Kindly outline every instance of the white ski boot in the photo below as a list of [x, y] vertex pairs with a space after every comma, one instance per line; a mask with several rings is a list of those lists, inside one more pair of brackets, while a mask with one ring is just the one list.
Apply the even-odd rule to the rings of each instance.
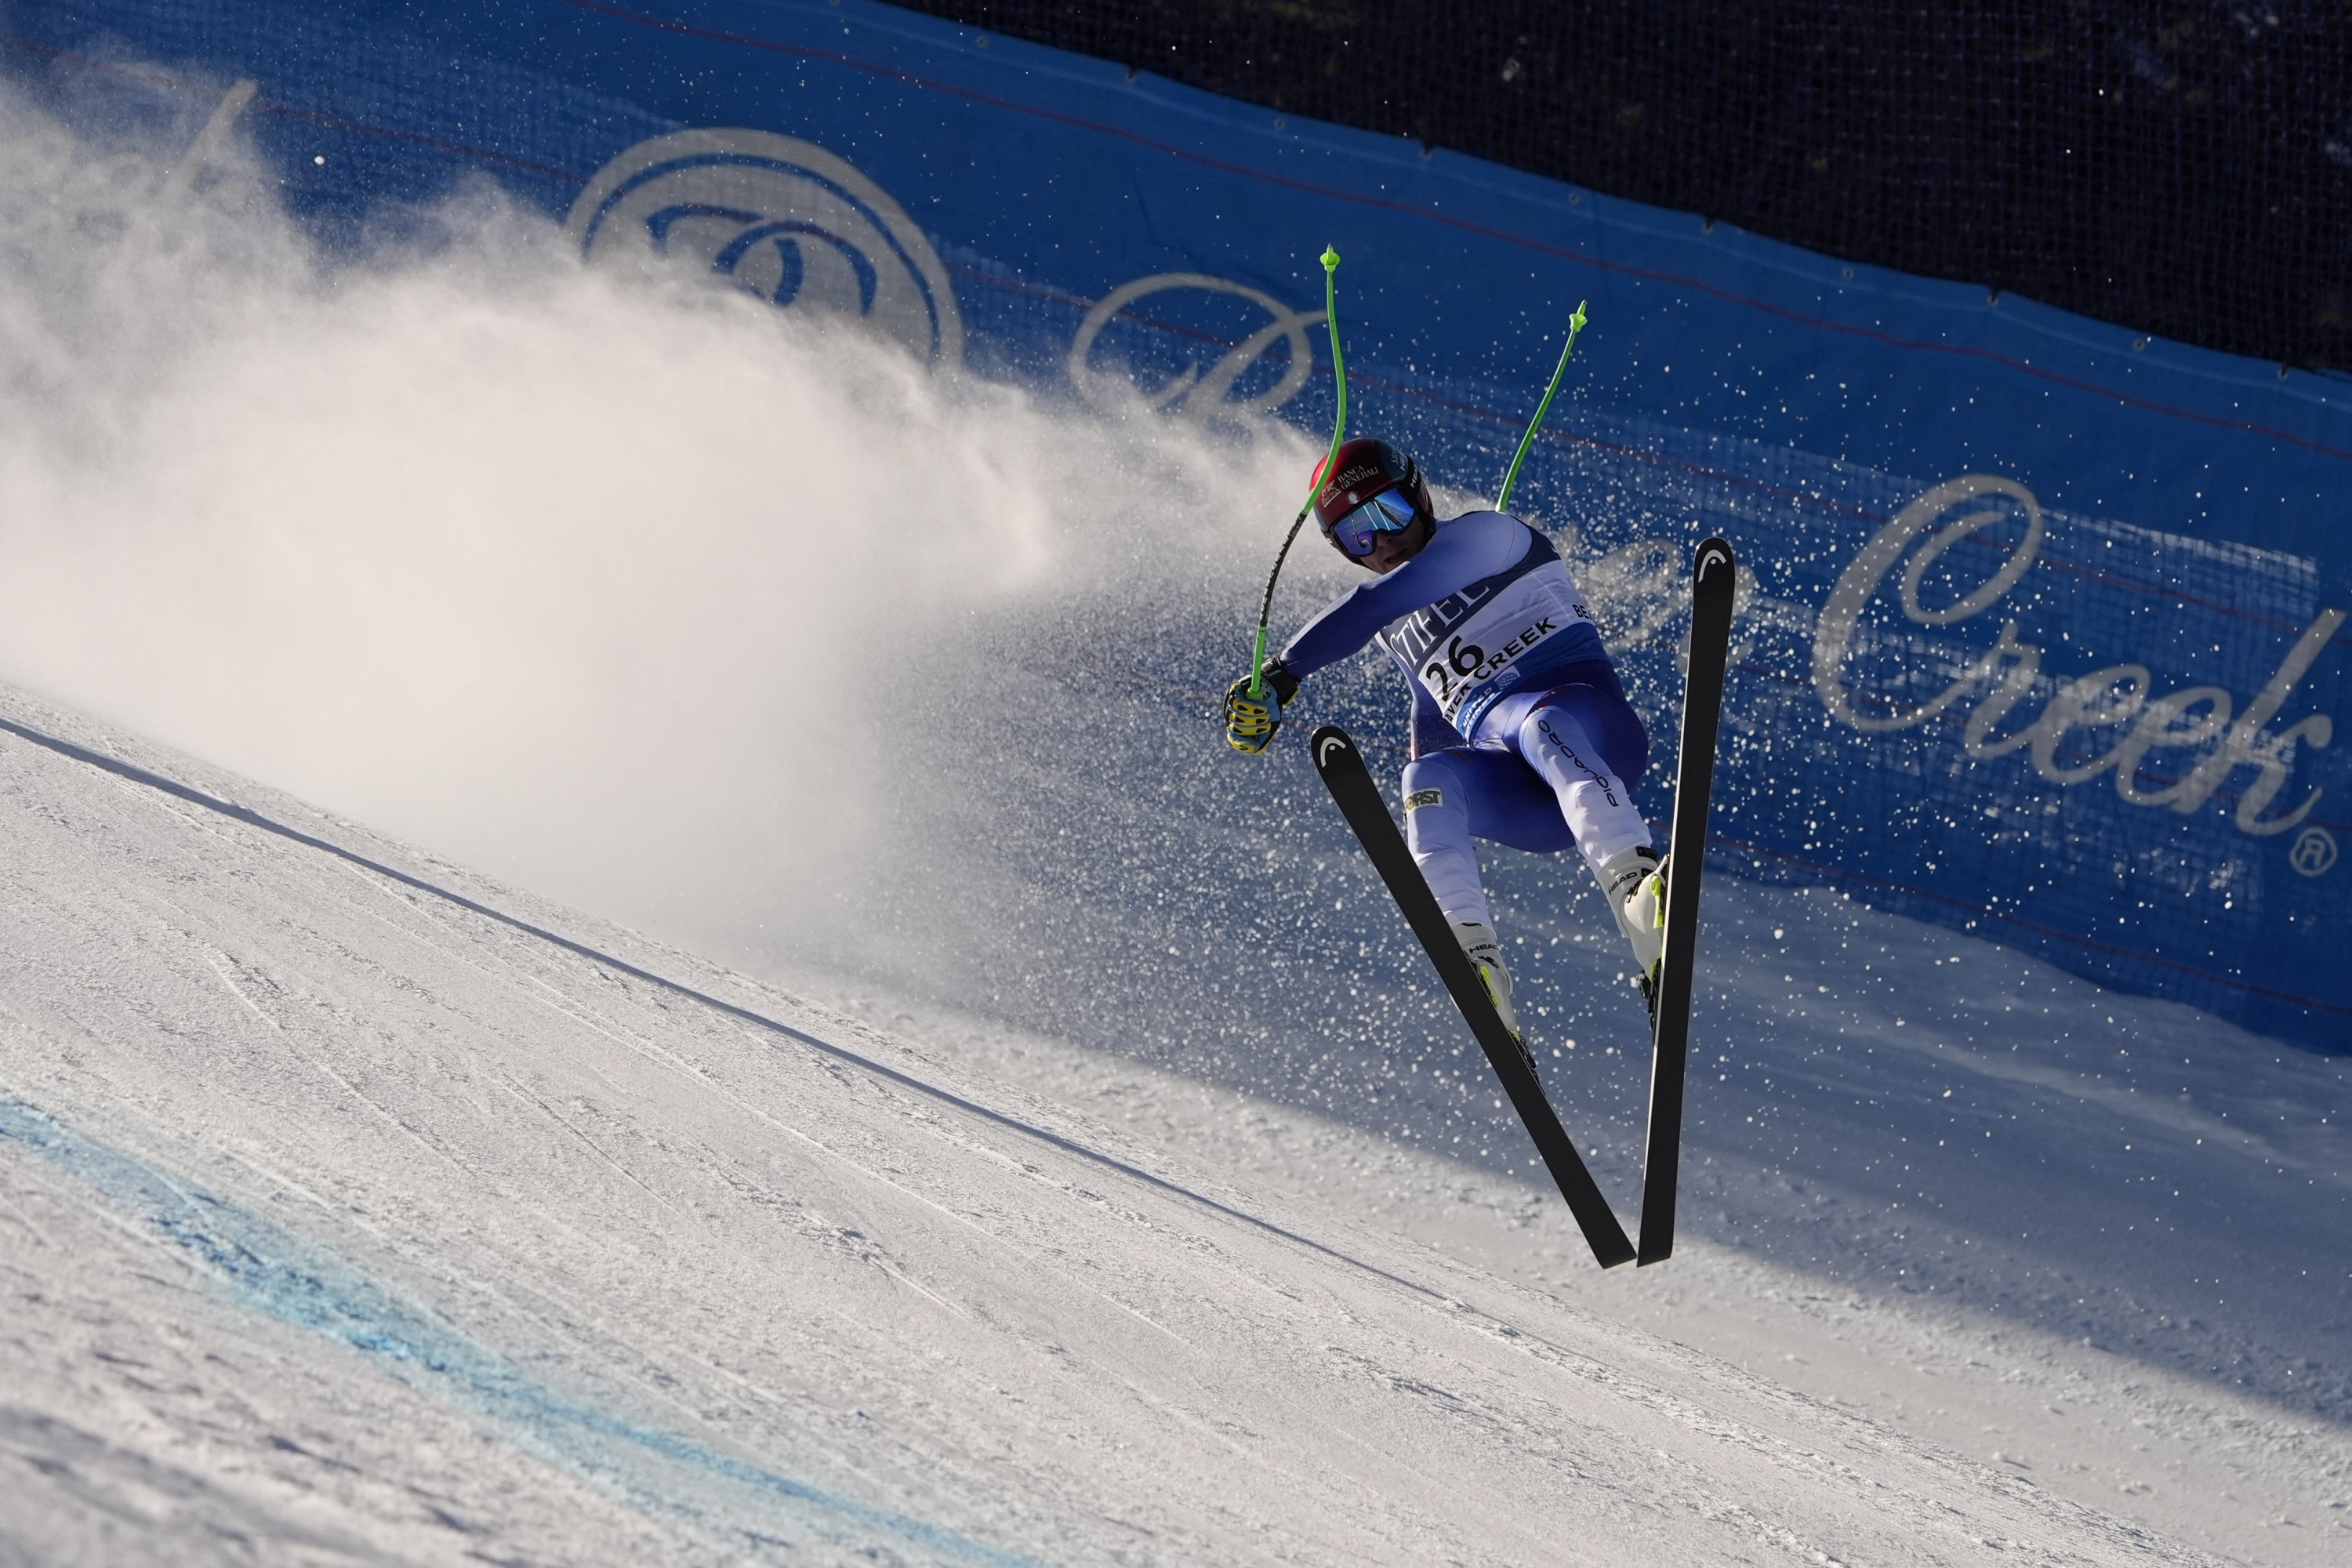
[[1511, 1002], [1512, 980], [1503, 961], [1496, 937], [1491, 927], [1473, 922], [1460, 922], [1454, 927], [1456, 938], [1476, 968], [1500, 1019], [1515, 1040], [1520, 1039], [1521, 1031]]
[[1597, 875], [1622, 931], [1633, 948], [1638, 982], [1646, 1003], [1654, 997], [1662, 961], [1664, 929], [1666, 861], [1651, 847], [1643, 846], [1623, 850], [1597, 869]]

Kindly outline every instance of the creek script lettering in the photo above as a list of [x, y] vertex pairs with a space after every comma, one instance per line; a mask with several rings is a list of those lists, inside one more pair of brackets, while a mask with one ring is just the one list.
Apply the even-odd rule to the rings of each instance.
[[[2153, 696], [2151, 671], [2138, 663], [2112, 666], [2061, 684], [2036, 720], [2006, 734], [1995, 734], [2041, 676], [2042, 648], [2019, 640], [2017, 622], [2007, 621], [1998, 642], [1939, 694], [1918, 707], [1873, 716], [1857, 711], [1843, 678], [1860, 616], [1916, 538], [1934, 531], [1901, 574], [1900, 607], [1913, 624], [1941, 627], [1980, 615], [2006, 595], [2034, 563], [2043, 536], [2042, 513], [2035, 497], [2021, 484], [1995, 476], [1970, 473], [1937, 486], [1908, 505], [1874, 535], [1843, 573], [1819, 615], [1813, 647], [1813, 682], [1831, 715], [1857, 731], [1884, 733], [1915, 728], [1989, 686], [1967, 716], [1961, 741], [1968, 755], [1981, 761], [2024, 750], [2042, 778], [2071, 788], [2112, 772], [2118, 795], [2130, 805], [2195, 814], [2239, 767], [2252, 767], [2258, 777], [2237, 801], [2233, 822], [2242, 832], [2264, 837], [2284, 833], [2307, 817], [2323, 792], [2316, 787], [2289, 814], [2263, 816], [2289, 780], [2297, 743], [2325, 748], [2333, 740], [2331, 716], [2314, 712], [2273, 734], [2267, 728], [2347, 617], [2344, 610], [2324, 609], [2289, 651], [2266, 686], [2233, 718], [2234, 698], [2219, 686], [2193, 686]], [[2025, 515], [2025, 538], [1991, 578], [1949, 606], [1930, 610], [1917, 597], [1924, 574], [1956, 542], [2014, 515], [2002, 504], [1983, 505], [1946, 521], [1948, 513], [1986, 498], [2005, 498]], [[2140, 768], [2152, 752], [2203, 752], [2172, 782], [2152, 790], [2139, 787]], [[2120, 729], [2125, 732], [2106, 752], [2078, 763], [2059, 761], [2070, 732]]]

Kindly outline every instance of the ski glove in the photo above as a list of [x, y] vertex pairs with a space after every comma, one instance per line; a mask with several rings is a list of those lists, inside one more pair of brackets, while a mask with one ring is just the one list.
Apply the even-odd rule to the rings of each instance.
[[1252, 678], [1245, 676], [1233, 684], [1225, 695], [1223, 708], [1229, 744], [1237, 751], [1254, 754], [1265, 752], [1281, 725], [1281, 708], [1297, 694], [1300, 681], [1276, 659], [1263, 667], [1263, 692], [1251, 694]]

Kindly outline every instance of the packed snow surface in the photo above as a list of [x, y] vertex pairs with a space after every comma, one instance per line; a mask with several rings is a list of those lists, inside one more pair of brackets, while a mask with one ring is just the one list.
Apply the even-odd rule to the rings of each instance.
[[[1487, 1562], [2200, 1562], [2206, 1552], [2315, 1563], [2343, 1549], [2341, 1418], [2174, 1368], [2111, 1305], [2089, 1310], [2105, 1346], [1693, 1242], [1663, 1268], [1598, 1276], [1555, 1203], [1530, 1185], [1108, 1056], [934, 1012], [877, 1027], [422, 857], [355, 826], [10, 693], [0, 746], [0, 829], [10, 870], [0, 1163], [5, 1184], [7, 1540], [28, 1561]], [[2224, 1111], [2044, 1085], [2074, 1137], [2226, 1125]], [[1835, 1234], [1803, 1181], [1723, 1171], [1716, 1198]], [[2214, 1156], [2221, 1203], [2256, 1199], [2278, 1145], [2252, 1133]], [[1904, 1254], [1937, 1274], [1962, 1268], [1947, 1220]], [[2276, 1203], [2310, 1219], [2336, 1198], [2282, 1173]], [[1952, 1069], [1972, 1087], [2036, 1079], [2007, 1062]], [[1899, 1248], [1910, 1222], [1875, 1220], [1874, 1248]], [[2196, 1244], [2226, 1274], [2236, 1248], [2204, 1236]], [[196, 800], [102, 759], [184, 782]]]

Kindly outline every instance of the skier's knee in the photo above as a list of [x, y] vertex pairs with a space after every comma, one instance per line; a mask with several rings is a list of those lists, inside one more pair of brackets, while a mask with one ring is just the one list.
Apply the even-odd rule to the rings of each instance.
[[1461, 768], [1449, 757], [1438, 752], [1412, 760], [1405, 769], [1402, 779], [1408, 841], [1417, 853], [1434, 844], [1467, 843], [1467, 790]]
[[[1547, 773], [1546, 762], [1563, 771], [1569, 778], [1591, 778], [1607, 772], [1583, 726], [1565, 705], [1547, 704], [1530, 710], [1522, 721], [1518, 734], [1521, 754]], [[1555, 785], [1564, 781], [1554, 777]]]
[[1529, 711], [1517, 732], [1522, 753], [1532, 762], [1543, 749], [1565, 763], [1571, 756], [1588, 771], [1608, 775], [1629, 786], [1639, 780], [1647, 768], [1647, 738], [1637, 714], [1618, 695], [1587, 689], [1570, 689]]
[[1403, 803], [1409, 825], [1425, 811], [1448, 816], [1466, 811], [1466, 784], [1462, 771], [1454, 759], [1441, 752], [1416, 758], [1408, 763], [1402, 774]]

